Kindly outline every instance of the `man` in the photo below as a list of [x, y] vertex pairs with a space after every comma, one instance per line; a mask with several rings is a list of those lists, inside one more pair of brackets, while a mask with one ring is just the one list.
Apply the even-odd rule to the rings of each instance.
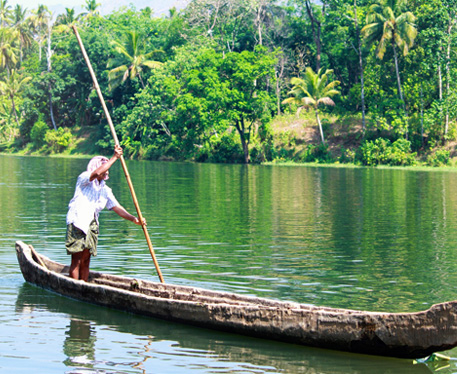
[[96, 256], [97, 252], [96, 248], [98, 240], [99, 226], [98, 219], [100, 211], [106, 208], [115, 212], [121, 217], [133, 222], [138, 225], [142, 225], [139, 219], [129, 213], [118, 203], [111, 190], [105, 183], [109, 176], [109, 170], [114, 163], [120, 158], [123, 153], [122, 148], [116, 144], [113, 156], [109, 159], [102, 156], [97, 156], [91, 159], [87, 167], [87, 170], [79, 175], [76, 186], [74, 196], [69, 204], [69, 210], [67, 216], [67, 223], [66, 244], [67, 254], [72, 256], [69, 276], [74, 279], [87, 281], [89, 274], [89, 268], [91, 256]]

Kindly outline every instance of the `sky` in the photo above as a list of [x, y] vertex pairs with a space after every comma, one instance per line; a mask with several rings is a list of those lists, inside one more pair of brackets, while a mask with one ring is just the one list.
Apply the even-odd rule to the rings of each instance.
[[[168, 10], [174, 6], [179, 9], [183, 8], [187, 2], [187, 0], [98, 0], [96, 1], [102, 5], [99, 8], [102, 15], [104, 15], [118, 9], [123, 6], [128, 6], [131, 4], [138, 10], [142, 9], [148, 6], [153, 10], [155, 15], [159, 16], [164, 14], [168, 14]], [[85, 0], [8, 0], [7, 4], [11, 5], [14, 8], [18, 4], [29, 10], [36, 9], [40, 5], [46, 5], [51, 11], [55, 17], [59, 14], [65, 13], [65, 8], [74, 8], [77, 13], [81, 12], [86, 2]]]

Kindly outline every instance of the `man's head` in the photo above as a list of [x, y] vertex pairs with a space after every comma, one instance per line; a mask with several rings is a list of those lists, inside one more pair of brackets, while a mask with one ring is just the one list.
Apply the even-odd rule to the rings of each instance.
[[[103, 156], [96, 156], [92, 158], [88, 164], [87, 169], [87, 171], [91, 173], [105, 163], [109, 161], [108, 158], [107, 158]], [[103, 180], [105, 180], [109, 179], [109, 174], [107, 171], [104, 175]]]

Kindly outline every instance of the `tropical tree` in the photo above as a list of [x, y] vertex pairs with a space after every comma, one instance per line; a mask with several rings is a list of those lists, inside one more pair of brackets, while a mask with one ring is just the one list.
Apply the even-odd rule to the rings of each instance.
[[3, 27], [9, 24], [11, 20], [12, 13], [11, 8], [11, 6], [7, 4], [9, 2], [6, 0], [0, 0], [0, 26]]
[[284, 100], [283, 104], [295, 103], [300, 106], [298, 107], [297, 114], [304, 108], [313, 108], [319, 128], [322, 144], [325, 145], [325, 140], [321, 122], [319, 116], [318, 108], [320, 104], [327, 105], [335, 105], [334, 101], [330, 98], [340, 93], [335, 88], [340, 82], [336, 80], [328, 83], [329, 77], [333, 72], [333, 70], [327, 70], [322, 74], [322, 67], [316, 74], [311, 67], [307, 67], [303, 78], [294, 77], [291, 79], [292, 89], [288, 94], [292, 96]]
[[4, 81], [0, 81], [0, 92], [8, 97], [11, 101], [12, 106], [11, 109], [14, 115], [18, 128], [20, 124], [17, 113], [15, 98], [24, 88], [27, 83], [33, 78], [29, 77], [23, 77], [19, 74], [13, 68], [10, 75]]
[[26, 18], [28, 10], [20, 5], [18, 3], [14, 9], [14, 21], [13, 28], [17, 33], [19, 40], [19, 45], [20, 63], [22, 63], [23, 57], [23, 52], [24, 48], [28, 48], [32, 45], [33, 37], [33, 32], [31, 22]]
[[55, 25], [57, 26], [62, 25], [68, 26], [74, 24], [80, 16], [76, 16], [74, 8], [65, 8], [65, 13], [62, 13], [57, 16]]
[[13, 29], [0, 27], [0, 68], [6, 70], [8, 74], [11, 69], [14, 68], [17, 62], [17, 55], [19, 51], [15, 45], [16, 33]]
[[216, 92], [208, 91], [208, 95], [214, 103], [213, 112], [215, 118], [219, 118], [219, 122], [226, 122], [237, 130], [243, 151], [245, 164], [250, 162], [249, 146], [255, 132], [256, 126], [262, 127], [269, 121], [274, 102], [267, 88], [270, 82], [274, 82], [274, 69], [276, 62], [276, 56], [264, 47], [258, 46], [254, 52], [246, 51], [239, 53], [233, 52], [220, 56], [221, 62], [218, 72], [220, 83], [209, 76], [208, 85], [217, 86]]
[[367, 25], [361, 31], [368, 45], [372, 45], [377, 42], [376, 52], [376, 56], [382, 60], [389, 44], [392, 47], [394, 56], [396, 73], [398, 94], [403, 104], [405, 114], [407, 114], [401, 84], [398, 62], [397, 47], [401, 50], [405, 57], [413, 45], [417, 35], [417, 31], [414, 22], [416, 17], [409, 11], [404, 11], [407, 0], [380, 0], [379, 3], [371, 5], [367, 18]]
[[66, 8], [66, 12], [59, 15], [56, 19], [54, 30], [59, 33], [71, 32], [72, 30], [72, 26], [76, 25], [80, 19], [80, 15], [76, 16], [74, 8]]
[[154, 52], [145, 53], [145, 39], [143, 35], [136, 31], [127, 31], [124, 35], [122, 41], [113, 41], [112, 44], [117, 55], [116, 57], [109, 60], [107, 66], [109, 68], [115, 67], [109, 71], [108, 77], [110, 90], [113, 90], [129, 78], [133, 81], [137, 76], [140, 80], [142, 87], [145, 88], [141, 73], [142, 73], [144, 67], [152, 68], [153, 69], [162, 66], [161, 62], [150, 60], [154, 53]]
[[449, 108], [450, 85], [451, 77], [451, 66], [450, 68], [451, 60], [451, 46], [453, 38], [453, 29], [457, 22], [457, 9], [456, 11], [457, 4], [457, 0], [445, 0], [443, 5], [447, 8], [448, 14], [448, 23], [446, 29], [447, 48], [446, 49], [447, 53], [446, 54], [446, 104], [445, 128], [444, 132], [445, 136], [448, 134], [449, 126], [450, 113]]
[[321, 66], [322, 41], [321, 38], [322, 26], [322, 22], [321, 17], [325, 16], [325, 12], [326, 2], [322, 1], [320, 16], [318, 12], [316, 12], [317, 5], [315, 5], [313, 1], [309, 0], [304, 1], [306, 7], [306, 11], [309, 18], [311, 22], [311, 27], [316, 49], [316, 70], [319, 70]]
[[98, 16], [100, 12], [99, 12], [98, 8], [102, 5], [99, 3], [98, 4], [96, 0], [86, 0], [86, 3], [84, 8], [85, 12], [81, 13], [81, 16], [85, 18], [89, 18], [91, 17]]
[[46, 37], [48, 30], [48, 23], [50, 22], [51, 14], [47, 6], [43, 5], [39, 5], [37, 10], [33, 11], [33, 15], [31, 17], [31, 21], [36, 33], [36, 37], [39, 45], [39, 59], [41, 62], [42, 50], [42, 44]]
[[1, 102], [0, 105], [0, 142], [5, 141], [11, 141], [13, 137], [14, 131], [15, 126], [12, 125], [10, 117], [11, 117], [10, 111], [5, 102]]
[[361, 99], [362, 121], [362, 127], [364, 132], [366, 130], [365, 107], [365, 89], [364, 74], [364, 70], [362, 50], [362, 41], [360, 35], [360, 31], [358, 21], [358, 14], [357, 16], [358, 11], [357, 0], [354, 0], [353, 7], [355, 34], [357, 43], [356, 47], [358, 55], [359, 65], [359, 70], [361, 86]]

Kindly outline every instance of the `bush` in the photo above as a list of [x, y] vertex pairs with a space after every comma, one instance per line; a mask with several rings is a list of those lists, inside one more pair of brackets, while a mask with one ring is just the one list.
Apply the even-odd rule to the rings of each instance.
[[344, 163], [356, 163], [356, 151], [355, 151], [351, 149], [345, 149], [343, 146], [341, 149], [341, 155], [339, 158], [339, 162]]
[[370, 166], [374, 166], [380, 164], [387, 164], [387, 150], [390, 145], [389, 139], [379, 138], [373, 141], [365, 141], [361, 147], [361, 160], [364, 165]]
[[264, 148], [261, 143], [256, 143], [251, 147], [250, 152], [250, 162], [253, 163], [261, 163], [266, 161], [266, 157], [265, 153]]
[[416, 162], [415, 157], [417, 153], [411, 153], [411, 143], [405, 139], [399, 139], [392, 143], [387, 139], [379, 138], [374, 141], [365, 141], [360, 149], [361, 153], [361, 160], [364, 165], [373, 166], [382, 164], [389, 165], [414, 165]]
[[322, 144], [318, 145], [309, 145], [300, 156], [300, 161], [305, 162], [309, 162], [328, 163], [333, 162], [333, 160], [327, 145]]
[[35, 122], [31, 130], [30, 134], [30, 138], [32, 142], [35, 149], [38, 149], [42, 147], [45, 143], [45, 139], [46, 133], [49, 129], [48, 125], [42, 120], [40, 119], [36, 122]]
[[215, 135], [210, 138], [210, 140], [200, 147], [195, 156], [196, 161], [201, 162], [205, 162], [205, 161], [217, 163], [242, 163], [244, 158], [241, 145], [237, 138], [237, 134], [226, 132], [217, 136]]
[[57, 131], [53, 130], [48, 130], [45, 134], [45, 141], [49, 151], [53, 153], [60, 153], [66, 150], [70, 145], [73, 141], [74, 137], [70, 130], [71, 129], [59, 127]]
[[220, 136], [220, 141], [213, 146], [214, 152], [211, 158], [210, 156], [210, 161], [217, 162], [242, 163], [244, 159], [243, 152], [241, 145], [236, 135], [225, 133]]
[[411, 143], [407, 140], [402, 138], [395, 141], [392, 145], [390, 149], [389, 156], [389, 165], [414, 165], [416, 162], [415, 157], [417, 153], [411, 153]]
[[427, 159], [427, 165], [431, 166], [436, 167], [447, 165], [449, 165], [450, 161], [450, 152], [446, 150], [438, 150], [433, 154], [428, 156]]

